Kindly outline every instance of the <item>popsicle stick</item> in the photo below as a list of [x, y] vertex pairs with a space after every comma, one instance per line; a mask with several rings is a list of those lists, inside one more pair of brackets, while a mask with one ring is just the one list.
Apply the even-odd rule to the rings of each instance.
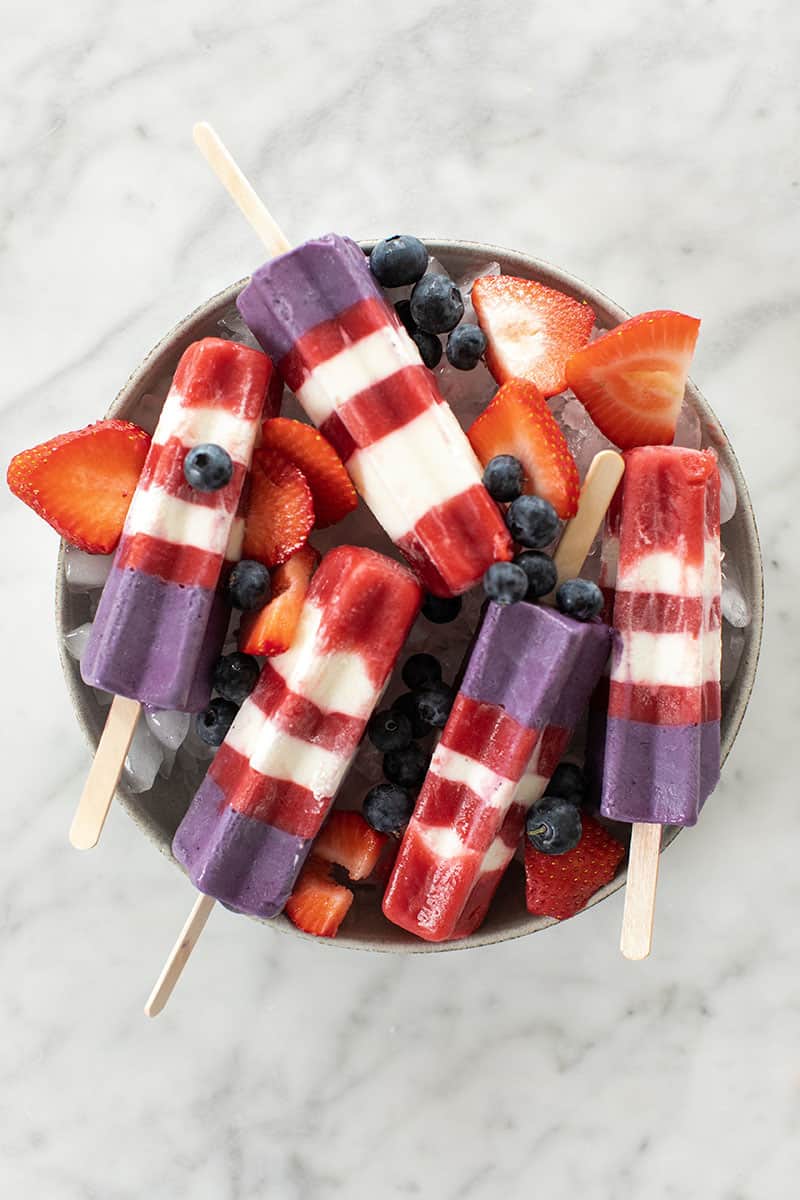
[[111, 704], [105, 726], [69, 832], [70, 843], [77, 849], [89, 849], [96, 845], [102, 831], [134, 732], [141, 708], [139, 702], [117, 695]]
[[200, 893], [181, 931], [158, 979], [146, 1003], [144, 1010], [148, 1017], [155, 1017], [164, 1009], [205, 926], [215, 904], [214, 897]]
[[193, 126], [194, 141], [217, 177], [262, 241], [271, 258], [292, 249], [290, 243], [211, 125], [206, 122], [199, 122]]
[[656, 892], [662, 831], [661, 824], [645, 823], [634, 823], [632, 827], [629, 860], [620, 947], [623, 956], [631, 960], [642, 960], [649, 955], [652, 945]]
[[624, 460], [617, 451], [603, 450], [594, 456], [581, 489], [577, 513], [567, 524], [554, 556], [554, 560], [558, 573], [558, 583], [578, 577], [624, 471]]

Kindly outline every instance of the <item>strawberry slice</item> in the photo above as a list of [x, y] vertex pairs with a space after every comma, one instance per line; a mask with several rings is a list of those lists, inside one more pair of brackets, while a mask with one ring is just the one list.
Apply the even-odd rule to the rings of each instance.
[[319, 937], [334, 937], [353, 902], [353, 893], [346, 887], [336, 883], [332, 877], [330, 865], [312, 854], [305, 865], [285, 906], [285, 913], [295, 926], [305, 932]]
[[602, 433], [622, 449], [654, 444], [669, 444], [673, 441], [700, 324], [698, 319], [673, 311], [655, 311], [638, 315], [609, 331], [573, 355], [567, 364], [567, 381]]
[[259, 561], [269, 567], [277, 566], [284, 562], [306, 542], [314, 523], [314, 508], [311, 490], [304, 474], [297, 466], [277, 450], [262, 448], [254, 453], [250, 477], [250, 485], [242, 557]]
[[569, 519], [577, 511], [580, 483], [577, 467], [561, 430], [536, 385], [526, 380], [513, 379], [503, 384], [493, 399], [468, 430], [467, 437], [484, 467], [495, 455], [508, 454], [515, 456], [523, 465], [526, 477], [525, 490], [549, 501], [562, 519]]
[[317, 528], [324, 528], [338, 522], [357, 506], [358, 498], [345, 466], [334, 448], [320, 432], [311, 426], [296, 420], [277, 416], [262, 423], [262, 447], [278, 450], [301, 470], [307, 478], [313, 498]]
[[586, 344], [594, 323], [594, 313], [588, 304], [532, 280], [500, 275], [479, 278], [473, 285], [472, 300], [481, 326], [488, 340], [486, 362], [497, 382], [501, 384], [512, 378], [523, 378], [535, 383], [544, 396], [553, 396], [566, 388], [565, 365], [570, 356]]
[[245, 653], [270, 657], [284, 653], [291, 645], [299, 620], [302, 607], [312, 576], [320, 557], [314, 547], [307, 543], [272, 573], [272, 597], [268, 604], [260, 610], [243, 613], [238, 633], [239, 649]]
[[360, 812], [336, 810], [332, 812], [314, 843], [314, 853], [317, 857], [346, 869], [351, 880], [364, 880], [374, 869], [388, 838], [370, 827]]
[[595, 892], [614, 878], [618, 867], [625, 854], [625, 848], [595, 819], [583, 812], [581, 841], [571, 850], [559, 856], [547, 855], [537, 850], [525, 839], [526, 902], [529, 913], [566, 920], [582, 909]]
[[111, 419], [101, 421], [79, 430], [60, 435], [14, 456], [8, 468], [7, 481], [11, 491], [36, 512], [70, 543], [88, 553], [107, 554], [114, 550], [119, 540], [127, 512], [150, 445], [150, 436], [138, 426], [122, 420]]

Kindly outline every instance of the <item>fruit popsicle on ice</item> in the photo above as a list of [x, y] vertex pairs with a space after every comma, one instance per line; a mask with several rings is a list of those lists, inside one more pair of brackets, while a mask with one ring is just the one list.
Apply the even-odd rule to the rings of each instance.
[[366, 723], [380, 697], [422, 600], [419, 584], [404, 566], [368, 549], [341, 545], [327, 553], [311, 582], [293, 644], [287, 652], [267, 660], [255, 689], [243, 704], [173, 840], [173, 855], [184, 865], [195, 887], [238, 911], [264, 918], [276, 916], [282, 909], [356, 751]]
[[441, 397], [432, 374], [423, 366], [419, 352], [384, 297], [359, 246], [347, 238], [331, 234], [307, 242], [259, 267], [237, 301], [240, 313], [310, 417], [338, 451], [363, 499], [430, 591], [439, 595], [461, 594], [477, 582], [493, 561], [511, 558], [511, 541], [498, 509], [481, 483], [481, 466], [448, 404]]
[[[191, 344], [180, 359], [134, 494], [81, 665], [84, 682], [158, 709], [202, 711], [211, 695], [211, 676], [226, 630], [230, 610], [224, 591], [225, 570], [240, 557], [245, 522], [240, 510], [243, 490], [273, 368], [268, 357], [256, 350], [214, 337]], [[187, 481], [184, 471], [186, 457], [195, 447], [220, 447], [230, 459], [221, 477], [229, 479], [213, 490], [201, 490]]]

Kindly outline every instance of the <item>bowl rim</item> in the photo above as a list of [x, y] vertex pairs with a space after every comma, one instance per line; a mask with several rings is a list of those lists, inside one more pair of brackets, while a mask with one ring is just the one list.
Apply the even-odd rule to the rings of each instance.
[[[686, 393], [705, 425], [715, 429], [715, 449], [734, 480], [737, 496], [737, 512], [741, 511], [745, 525], [745, 536], [755, 554], [750, 561], [752, 589], [752, 612], [748, 643], [737, 670], [739, 684], [721, 750], [721, 766], [725, 762], [739, 732], [753, 691], [760, 654], [764, 619], [764, 568], [759, 535], [747, 484], [732, 445], [717, 415], [690, 377]], [[487, 261], [503, 261], [503, 274], [518, 272], [525, 277], [535, 277], [603, 311], [607, 319], [603, 323], [609, 328], [629, 318], [630, 314], [598, 289], [543, 259], [490, 243], [430, 237], [421, 239], [435, 258], [468, 253]], [[409, 941], [384, 943], [376, 939], [339, 935], [334, 939], [320, 939], [298, 930], [284, 915], [261, 924], [313, 943], [343, 949], [392, 954], [446, 952], [471, 949], [511, 941], [561, 923], [555, 918], [532, 917], [505, 931], [492, 928], [461, 940], [432, 943], [408, 935]], [[161, 357], [194, 340], [194, 327], [234, 301], [250, 277], [245, 277], [231, 283], [194, 308], [162, 336], [128, 377], [104, 415], [115, 418], [140, 393], [143, 380]], [[100, 734], [96, 723], [90, 719], [85, 694], [86, 688], [64, 644], [67, 592], [64, 581], [64, 541], [59, 546], [55, 584], [55, 623], [59, 657], [75, 715], [93, 753]], [[139, 808], [135, 796], [119, 786], [114, 797], [145, 836], [182, 871], [146, 813]], [[578, 916], [597, 905], [625, 885], [627, 870], [623, 867], [613, 880], [595, 893]], [[666, 827], [662, 841], [662, 853], [681, 832], [680, 827]], [[364, 239], [358, 243], [367, 253], [375, 243], [375, 239]]]

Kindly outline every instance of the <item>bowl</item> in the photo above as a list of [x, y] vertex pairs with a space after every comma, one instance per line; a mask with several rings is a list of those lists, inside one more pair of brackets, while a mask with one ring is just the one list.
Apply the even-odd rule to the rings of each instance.
[[[734, 482], [737, 494], [736, 514], [723, 528], [724, 549], [739, 568], [743, 593], [751, 606], [752, 620], [744, 633], [744, 645], [737, 671], [723, 691], [721, 731], [722, 762], [729, 754], [746, 710], [756, 672], [763, 621], [763, 567], [757, 531], [745, 481], [726, 434], [711, 407], [691, 381], [687, 384], [687, 401], [700, 417], [703, 444], [713, 446]], [[358, 889], [344, 930], [334, 939], [313, 939], [320, 943], [341, 948], [391, 952], [426, 952], [466, 949], [524, 936], [556, 923], [552, 919], [530, 916], [525, 907], [521, 864], [512, 862], [484, 924], [474, 935], [454, 943], [426, 943], [390, 924], [383, 916], [374, 890]], [[204, 303], [166, 334], [122, 388], [106, 415], [137, 421], [152, 430], [178, 360], [191, 341], [241, 328], [234, 301], [247, 281], [241, 279]], [[491, 261], [499, 263], [503, 273], [534, 279], [592, 305], [599, 327], [612, 328], [630, 315], [604, 295], [561, 270], [524, 254], [480, 243], [427, 240], [430, 251], [456, 279], [470, 277]], [[187, 767], [168, 779], [158, 776], [152, 790], [137, 795], [121, 784], [116, 797], [141, 832], [169, 857], [172, 836], [202, 776], [203, 764]], [[63, 546], [59, 556], [56, 590], [56, 621], [62, 665], [77, 718], [94, 751], [108, 711], [80, 678], [78, 665], [64, 650], [63, 634], [91, 618], [89, 596], [70, 592], [64, 584]], [[394, 550], [378, 525], [362, 512], [358, 517], [360, 540], [393, 554]], [[623, 885], [626, 873], [622, 869], [611, 883], [596, 893], [587, 907], [600, 902]], [[340, 525], [315, 542], [322, 548], [347, 539], [347, 529]], [[268, 923], [275, 928], [306, 938], [283, 916]], [[344, 785], [357, 793], [359, 782], [355, 765]], [[663, 845], [669, 845], [680, 830], [667, 828]]]

